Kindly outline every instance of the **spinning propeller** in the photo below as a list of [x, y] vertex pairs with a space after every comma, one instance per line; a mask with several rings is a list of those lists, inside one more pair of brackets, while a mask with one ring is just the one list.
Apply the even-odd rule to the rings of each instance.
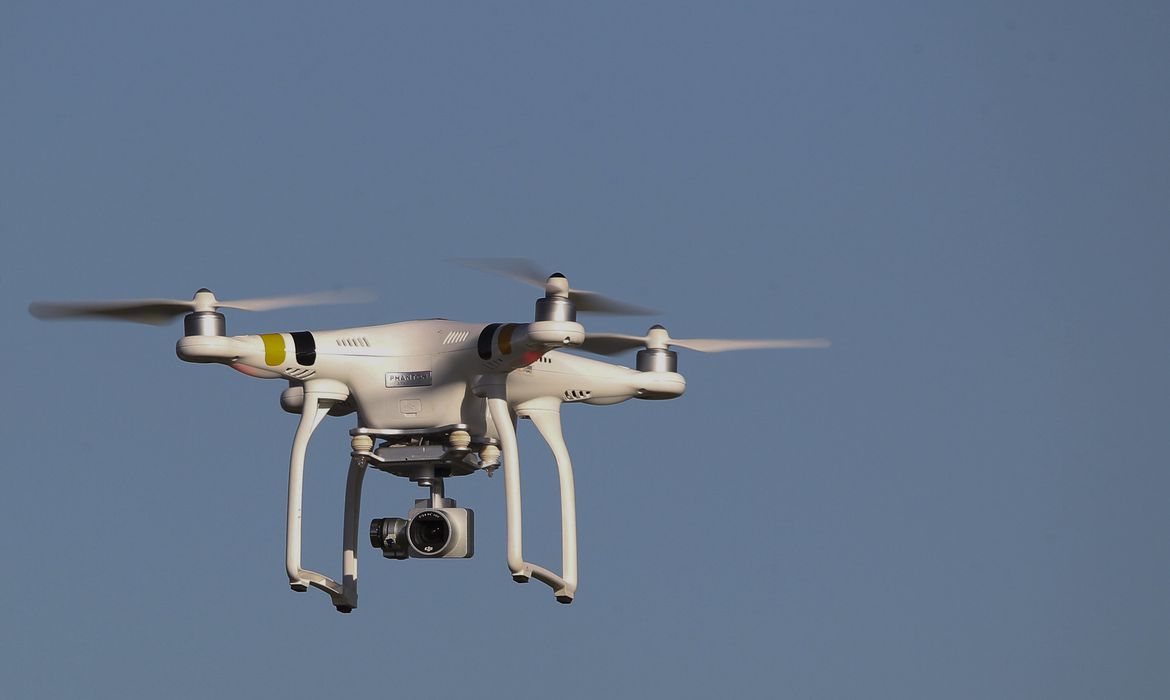
[[593, 353], [604, 355], [614, 355], [635, 349], [666, 350], [672, 346], [702, 352], [719, 352], [740, 350], [759, 349], [820, 348], [829, 347], [830, 343], [827, 339], [755, 339], [751, 340], [723, 339], [677, 339], [670, 337], [664, 326], [656, 325], [648, 330], [647, 336], [637, 336], [613, 333], [586, 333], [586, 339], [579, 349]]
[[614, 299], [596, 292], [578, 289], [570, 289], [563, 275], [558, 273], [548, 276], [541, 266], [529, 259], [521, 258], [499, 257], [501, 258], [459, 258], [454, 261], [474, 269], [511, 278], [545, 290], [546, 295], [566, 298], [573, 302], [576, 311], [602, 314], [642, 316], [660, 314], [655, 310]]
[[167, 324], [179, 316], [194, 312], [213, 312], [219, 308], [230, 308], [249, 311], [264, 311], [282, 308], [373, 301], [373, 294], [365, 290], [348, 289], [311, 293], [225, 301], [218, 300], [210, 290], [204, 288], [197, 291], [191, 300], [151, 299], [100, 301], [34, 302], [29, 305], [29, 312], [38, 319], [48, 320], [82, 318], [99, 318], [157, 325]]

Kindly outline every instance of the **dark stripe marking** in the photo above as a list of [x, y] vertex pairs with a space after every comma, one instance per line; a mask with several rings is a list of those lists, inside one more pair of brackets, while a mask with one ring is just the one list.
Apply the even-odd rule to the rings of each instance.
[[479, 356], [484, 360], [490, 360], [492, 353], [492, 343], [494, 332], [503, 324], [495, 323], [484, 327], [478, 339], [477, 346]]
[[304, 366], [311, 366], [315, 363], [316, 357], [316, 349], [315, 340], [312, 334], [306, 331], [290, 333], [294, 343], [296, 360], [300, 364]]

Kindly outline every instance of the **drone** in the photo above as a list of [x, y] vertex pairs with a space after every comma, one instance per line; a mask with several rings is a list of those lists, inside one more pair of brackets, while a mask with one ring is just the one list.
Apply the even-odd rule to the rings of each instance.
[[[750, 340], [672, 338], [662, 325], [653, 325], [644, 336], [585, 331], [576, 314], [651, 315], [657, 312], [589, 291], [572, 288], [561, 273], [547, 274], [534, 262], [519, 258], [461, 259], [460, 263], [544, 288], [531, 322], [469, 323], [438, 318], [343, 329], [228, 336], [223, 308], [258, 311], [297, 306], [369, 301], [370, 296], [350, 290], [221, 302], [205, 287], [188, 300], [163, 299], [87, 302], [33, 302], [28, 311], [40, 319], [101, 318], [162, 325], [184, 316], [184, 334], [175, 347], [178, 357], [185, 362], [224, 365], [253, 378], [287, 380], [279, 406], [299, 417], [289, 460], [285, 562], [290, 589], [302, 593], [313, 587], [327, 593], [338, 612], [351, 613], [357, 605], [361, 489], [368, 467], [410, 480], [428, 491], [403, 518], [377, 518], [369, 526], [370, 543], [388, 559], [468, 558], [474, 554], [474, 513], [445, 495], [445, 480], [503, 468], [509, 569], [514, 582], [539, 581], [551, 587], [558, 603], [572, 603], [578, 587], [576, 518], [573, 467], [560, 423], [564, 404], [613, 405], [632, 399], [665, 400], [683, 396], [687, 383], [678, 370], [676, 347], [701, 352], [829, 346], [824, 339]], [[357, 426], [352, 430], [343, 519], [342, 574], [340, 581], [301, 566], [303, 472], [309, 439], [325, 417], [356, 414]], [[520, 461], [516, 431], [516, 419], [530, 419], [554, 455], [559, 479], [562, 557], [560, 574], [526, 560], [523, 553]], [[633, 368], [565, 351], [609, 356], [637, 350]]]

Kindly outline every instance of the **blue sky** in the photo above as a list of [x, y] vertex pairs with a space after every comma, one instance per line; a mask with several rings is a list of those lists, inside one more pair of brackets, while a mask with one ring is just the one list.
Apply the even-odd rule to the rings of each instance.
[[[403, 696], [434, 692], [487, 698], [561, 688], [566, 697], [1161, 698], [1170, 692], [1168, 450], [1170, 91], [1164, 3], [449, 3], [439, 7], [370, 2], [331, 8], [308, 3], [6, 3], [0, 11], [0, 273], [7, 391], [1, 422], [8, 481], [0, 493], [0, 543], [9, 571], [0, 584], [0, 685], [18, 697]], [[277, 407], [282, 384], [176, 360], [177, 327], [39, 323], [25, 313], [31, 299], [187, 296], [207, 285], [224, 299], [359, 285], [378, 291], [376, 304], [228, 315], [229, 333], [334, 328], [440, 315], [470, 321], [526, 321], [533, 290], [444, 263], [451, 256], [532, 256], [578, 284], [666, 311], [656, 320], [586, 318], [588, 329], [638, 333], [657, 320], [680, 337], [831, 337], [830, 350], [682, 356], [689, 391], [679, 401], [565, 409], [565, 430], [577, 469], [582, 584], [573, 606], [558, 606], [543, 586], [512, 584], [505, 565], [502, 481], [478, 475], [451, 481], [447, 493], [477, 512], [476, 556], [469, 561], [391, 562], [364, 549], [360, 609], [342, 617], [320, 593], [289, 593], [283, 570], [284, 489], [294, 418]], [[305, 560], [328, 573], [339, 568], [340, 518], [350, 418], [330, 419], [314, 438], [307, 466]], [[554, 465], [532, 428], [524, 424], [526, 547], [538, 562], [559, 561]], [[405, 513], [416, 487], [372, 472], [362, 518]]]

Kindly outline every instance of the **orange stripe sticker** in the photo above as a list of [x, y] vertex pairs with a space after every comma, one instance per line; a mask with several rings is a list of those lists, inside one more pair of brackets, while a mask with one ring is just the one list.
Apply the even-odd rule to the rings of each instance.
[[502, 354], [507, 355], [512, 352], [512, 347], [511, 343], [514, 330], [518, 327], [518, 324], [506, 324], [501, 327], [498, 336], [498, 345]]

